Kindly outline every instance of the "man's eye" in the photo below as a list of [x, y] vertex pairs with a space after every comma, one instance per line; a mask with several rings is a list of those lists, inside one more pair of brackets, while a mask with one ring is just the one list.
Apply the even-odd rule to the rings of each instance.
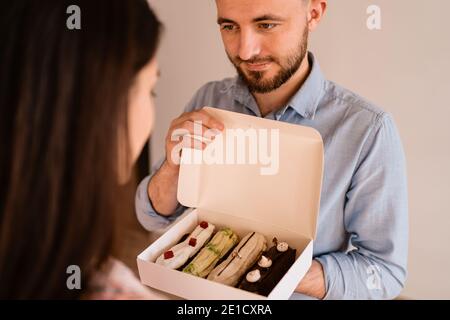
[[261, 29], [270, 30], [268, 29], [273, 29], [276, 25], [272, 23], [261, 23], [263, 24], [259, 24], [259, 26]]
[[234, 25], [222, 25], [222, 30], [229, 31], [235, 30], [234, 29]]

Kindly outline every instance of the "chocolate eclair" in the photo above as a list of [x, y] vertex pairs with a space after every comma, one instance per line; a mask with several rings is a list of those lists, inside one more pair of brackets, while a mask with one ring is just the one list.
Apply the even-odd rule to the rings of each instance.
[[189, 258], [194, 256], [203, 246], [211, 237], [215, 227], [213, 224], [204, 221], [201, 222], [187, 238], [170, 249], [161, 254], [156, 261], [156, 263], [170, 268], [172, 269], [176, 269], [182, 266], [187, 262]]
[[274, 241], [275, 245], [262, 255], [258, 262], [254, 265], [242, 280], [238, 288], [265, 296], [268, 296], [274, 288], [283, 277], [295, 261], [296, 255], [296, 249], [291, 248], [286, 242], [280, 242], [275, 238]]
[[255, 232], [253, 232], [246, 235], [225, 261], [218, 265], [209, 275], [207, 279], [224, 284], [232, 286], [237, 285], [240, 279], [245, 273], [260, 257], [263, 251], [267, 250], [267, 242], [264, 236]]
[[235, 246], [239, 239], [238, 235], [228, 228], [224, 228], [216, 233], [211, 240], [194, 258], [183, 270], [183, 272], [204, 278], [211, 272], [219, 260], [223, 257]]

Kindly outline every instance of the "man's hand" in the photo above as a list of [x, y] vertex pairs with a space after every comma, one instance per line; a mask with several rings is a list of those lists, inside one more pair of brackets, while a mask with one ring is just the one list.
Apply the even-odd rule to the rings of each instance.
[[[166, 138], [166, 143], [165, 147], [166, 155], [166, 161], [169, 166], [174, 169], [178, 169], [179, 166], [180, 146], [198, 149], [204, 149], [207, 145], [209, 140], [214, 136], [213, 132], [218, 133], [224, 129], [224, 125], [219, 121], [207, 113], [204, 109], [201, 109], [196, 111], [185, 113], [171, 122]], [[200, 141], [196, 139], [190, 138], [191, 139], [181, 138], [187, 134], [194, 136], [200, 136], [206, 138], [207, 140]]]
[[319, 261], [313, 260], [310, 268], [302, 280], [297, 287], [295, 291], [299, 293], [303, 294], [320, 299], [324, 298], [326, 294], [325, 278], [323, 268]]
[[183, 138], [184, 135], [201, 136], [211, 140], [211, 136], [212, 130], [223, 131], [224, 125], [216, 119], [209, 115], [205, 110], [201, 110], [185, 113], [171, 122], [166, 138], [165, 150], [166, 152], [166, 158], [163, 164], [156, 174], [152, 178], [148, 187], [148, 194], [154, 209], [161, 215], [169, 216], [173, 214], [178, 205], [177, 196], [179, 165], [181, 147], [189, 147], [197, 149], [204, 149], [209, 142], [207, 141], [200, 141], [192, 138], [190, 139]]

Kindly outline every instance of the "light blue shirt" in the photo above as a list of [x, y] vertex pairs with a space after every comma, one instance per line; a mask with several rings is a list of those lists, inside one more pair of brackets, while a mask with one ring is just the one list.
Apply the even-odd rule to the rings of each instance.
[[[325, 299], [388, 299], [396, 297], [404, 286], [407, 272], [408, 230], [407, 184], [404, 154], [398, 132], [391, 116], [355, 94], [324, 78], [319, 66], [313, 55], [309, 53], [311, 72], [302, 86], [287, 105], [268, 115], [264, 118], [313, 127], [321, 133], [324, 143], [324, 172], [316, 239], [314, 243], [314, 257], [323, 265], [327, 293]], [[207, 83], [198, 91], [184, 110], [189, 111], [209, 106], [261, 117], [256, 101], [242, 81], [238, 77]], [[141, 182], [136, 195], [136, 209], [139, 214], [150, 217], [146, 227], [153, 230], [167, 226], [186, 209], [180, 205], [173, 216], [167, 218], [156, 214], [146, 192], [151, 175]], [[292, 298], [305, 298], [298, 295]]]

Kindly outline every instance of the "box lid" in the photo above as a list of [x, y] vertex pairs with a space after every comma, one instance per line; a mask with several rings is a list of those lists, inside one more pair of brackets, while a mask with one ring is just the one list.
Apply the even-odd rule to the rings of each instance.
[[[323, 143], [319, 132], [312, 128], [242, 114], [213, 108], [204, 108], [207, 112], [222, 122], [225, 126], [224, 134], [217, 138], [204, 150], [183, 149], [178, 184], [178, 201], [184, 206], [225, 213], [231, 215], [272, 224], [295, 233], [314, 239], [316, 232], [316, 223], [319, 209], [323, 170]], [[218, 156], [217, 150], [223, 150], [222, 156]], [[257, 151], [252, 157], [249, 150]], [[245, 153], [241, 154], [243, 145]], [[217, 155], [213, 159], [210, 155]]]

